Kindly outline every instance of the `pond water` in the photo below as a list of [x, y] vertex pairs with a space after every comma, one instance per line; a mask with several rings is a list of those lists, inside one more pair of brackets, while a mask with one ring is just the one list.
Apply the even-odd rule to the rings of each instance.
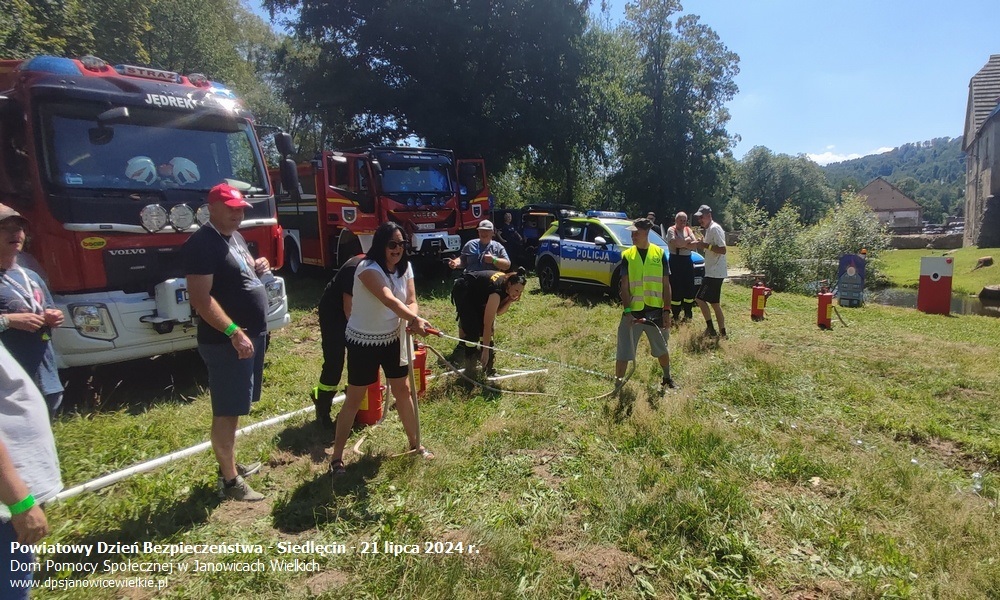
[[[976, 296], [952, 294], [951, 305], [951, 314], [962, 315], [980, 315], [996, 317], [1000, 317], [1000, 302], [983, 302]], [[866, 302], [892, 306], [916, 308], [917, 302], [917, 290], [909, 288], [885, 288], [866, 293]]]

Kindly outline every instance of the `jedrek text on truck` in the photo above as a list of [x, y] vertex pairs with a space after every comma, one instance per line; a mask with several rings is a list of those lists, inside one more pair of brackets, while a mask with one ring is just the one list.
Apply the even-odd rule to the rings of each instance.
[[[478, 225], [489, 214], [491, 203], [483, 159], [456, 159], [450, 150], [401, 147], [367, 147], [351, 150], [322, 152], [312, 161], [296, 166], [287, 158], [281, 169], [284, 192], [279, 195], [278, 212], [285, 236], [285, 255], [289, 268], [294, 272], [303, 264], [336, 268], [353, 255], [367, 250], [376, 227], [385, 220], [400, 223], [407, 235], [408, 250], [412, 258], [434, 261], [458, 255], [464, 242], [475, 237]], [[298, 181], [287, 178], [296, 172]], [[277, 186], [277, 173], [271, 173]]]
[[[231, 91], [199, 74], [188, 75], [128, 65], [111, 66], [93, 56], [76, 59], [40, 56], [29, 60], [0, 60], [0, 200], [30, 219], [28, 254], [23, 261], [46, 277], [55, 301], [66, 317], [62, 326], [51, 332], [60, 367], [90, 366], [152, 356], [196, 347], [195, 326], [187, 296], [180, 248], [192, 232], [207, 221], [207, 191], [222, 181], [242, 190], [250, 203], [240, 230], [255, 256], [265, 256], [275, 269], [282, 263], [281, 231], [263, 157], [251, 118]], [[284, 284], [280, 278], [267, 277], [269, 330], [289, 322]]]

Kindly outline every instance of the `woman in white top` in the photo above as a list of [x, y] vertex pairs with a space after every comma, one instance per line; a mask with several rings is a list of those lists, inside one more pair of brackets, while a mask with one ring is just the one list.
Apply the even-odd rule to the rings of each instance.
[[411, 450], [430, 458], [431, 454], [418, 442], [416, 413], [412, 401], [408, 376], [408, 349], [404, 347], [402, 335], [406, 328], [420, 335], [426, 335], [429, 323], [419, 316], [412, 270], [407, 257], [403, 230], [397, 223], [387, 222], [379, 226], [373, 236], [372, 244], [363, 261], [358, 265], [354, 281], [352, 308], [346, 330], [348, 384], [344, 403], [337, 420], [335, 441], [330, 470], [334, 475], [344, 474], [343, 451], [367, 387], [377, 380], [379, 366], [383, 370], [393, 395]]

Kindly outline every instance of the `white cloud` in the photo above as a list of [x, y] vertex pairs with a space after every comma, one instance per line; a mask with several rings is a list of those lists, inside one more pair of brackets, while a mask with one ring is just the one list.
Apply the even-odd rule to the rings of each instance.
[[826, 152], [818, 154], [807, 153], [806, 156], [821, 166], [858, 158], [865, 156], [884, 153], [895, 149], [890, 147], [881, 147], [875, 150], [862, 154], [856, 153], [842, 154], [833, 152], [835, 146], [826, 146]]

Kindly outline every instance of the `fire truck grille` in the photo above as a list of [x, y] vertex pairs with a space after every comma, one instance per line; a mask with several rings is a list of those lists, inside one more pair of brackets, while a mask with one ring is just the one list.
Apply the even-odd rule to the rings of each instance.
[[[152, 295], [156, 285], [170, 278], [185, 277], [181, 248], [177, 247], [154, 247], [123, 249], [106, 249], [103, 253], [104, 266], [108, 282], [108, 289], [132, 293], [146, 292]], [[255, 242], [247, 242], [252, 256], [258, 256], [258, 250]]]

